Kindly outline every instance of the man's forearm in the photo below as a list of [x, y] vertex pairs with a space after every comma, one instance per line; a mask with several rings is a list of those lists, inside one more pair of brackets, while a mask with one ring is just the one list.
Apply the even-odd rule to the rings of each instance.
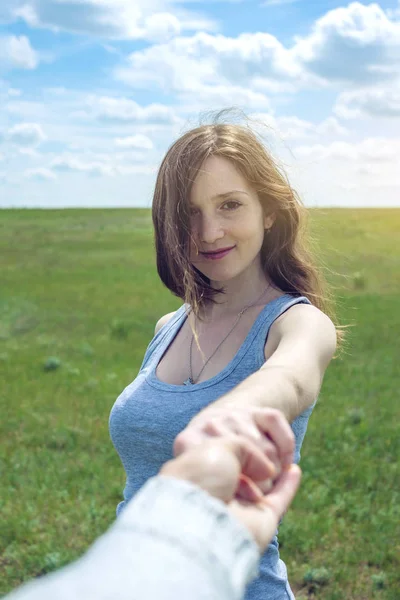
[[278, 367], [269, 367], [265, 366], [247, 378], [232, 390], [208, 406], [199, 413], [193, 420], [213, 409], [217, 409], [221, 407], [229, 405], [238, 406], [254, 406], [262, 408], [272, 408], [280, 410], [285, 416], [290, 424], [311, 402], [305, 396], [285, 369]]
[[178, 598], [189, 598], [193, 600], [242, 600], [246, 585], [258, 575], [259, 552], [255, 542], [246, 529], [229, 512], [224, 504], [193, 484], [168, 477], [158, 476], [148, 481], [122, 512], [113, 526], [92, 547], [81, 559], [61, 570], [23, 586], [9, 595], [3, 600], [108, 600], [113, 597], [122, 600], [174, 600]]

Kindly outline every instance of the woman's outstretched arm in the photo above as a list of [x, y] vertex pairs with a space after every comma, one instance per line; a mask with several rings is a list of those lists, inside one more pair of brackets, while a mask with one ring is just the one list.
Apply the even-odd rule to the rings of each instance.
[[227, 406], [244, 407], [249, 406], [274, 408], [282, 411], [290, 423], [317, 399], [325, 372], [336, 350], [336, 331], [333, 323], [327, 315], [314, 306], [306, 304], [299, 304], [290, 308], [271, 328], [276, 325], [274, 333], [277, 339], [276, 349], [260, 369], [248, 377], [229, 393], [223, 396], [198, 414], [197, 418], [212, 410]]
[[[261, 368], [247, 378], [231, 391], [209, 405], [195, 416], [188, 425], [175, 439], [173, 450], [176, 455], [212, 436], [218, 436], [230, 434], [240, 434], [257, 443], [259, 447], [272, 461], [278, 473], [291, 462], [294, 443], [294, 436], [291, 444], [277, 435], [272, 435], [274, 428], [266, 430], [264, 421], [258, 418], [259, 410], [265, 408], [276, 409], [276, 418], [283, 414], [290, 423], [317, 399], [322, 383], [325, 371], [336, 350], [336, 331], [333, 323], [323, 312], [311, 305], [295, 305], [280, 317], [274, 324], [274, 351]], [[268, 481], [261, 488], [265, 493], [272, 482]]]

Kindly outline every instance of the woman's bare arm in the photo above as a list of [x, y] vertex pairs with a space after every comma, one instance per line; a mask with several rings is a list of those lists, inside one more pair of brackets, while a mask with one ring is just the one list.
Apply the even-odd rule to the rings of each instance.
[[228, 405], [240, 407], [251, 406], [274, 408], [283, 412], [290, 423], [309, 406], [313, 403], [318, 396], [326, 369], [336, 350], [336, 331], [334, 325], [328, 316], [313, 305], [294, 305], [284, 314], [277, 324], [275, 332], [278, 336], [277, 349], [258, 371], [248, 377], [229, 393], [221, 397], [198, 414], [195, 419], [211, 410]]

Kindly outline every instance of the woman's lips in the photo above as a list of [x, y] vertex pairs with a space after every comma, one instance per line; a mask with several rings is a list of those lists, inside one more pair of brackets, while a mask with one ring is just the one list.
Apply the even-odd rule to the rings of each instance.
[[220, 252], [208, 253], [200, 253], [207, 259], [214, 260], [218, 260], [224, 257], [230, 252], [234, 249], [235, 246], [224, 250]]

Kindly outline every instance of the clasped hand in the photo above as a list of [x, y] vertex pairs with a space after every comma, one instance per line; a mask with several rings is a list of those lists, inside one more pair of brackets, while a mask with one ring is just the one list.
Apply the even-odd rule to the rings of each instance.
[[264, 551], [276, 531], [279, 520], [287, 509], [297, 490], [302, 473], [297, 465], [292, 465], [294, 446], [294, 435], [284, 416], [280, 411], [272, 409], [247, 407], [243, 409], [230, 406], [206, 409], [197, 415], [177, 437], [174, 443], [175, 459], [167, 462], [160, 471], [161, 475], [184, 479], [197, 485], [212, 496], [224, 502], [229, 510], [248, 530], [253, 536], [259, 547], [260, 551]]
[[[202, 444], [211, 438], [220, 437], [227, 439], [239, 436], [247, 440], [249, 461], [254, 463], [253, 467], [249, 465], [252, 476], [252, 481], [256, 482], [263, 495], [269, 491], [284, 469], [289, 467], [293, 461], [293, 456], [295, 445], [295, 440], [293, 432], [282, 412], [276, 409], [262, 408], [251, 406], [240, 407], [228, 404], [224, 406], [207, 408], [197, 415], [177, 437], [174, 443], [174, 455], [178, 456], [189, 449]], [[237, 497], [247, 500], [254, 500], [254, 494], [244, 481], [238, 481]]]

